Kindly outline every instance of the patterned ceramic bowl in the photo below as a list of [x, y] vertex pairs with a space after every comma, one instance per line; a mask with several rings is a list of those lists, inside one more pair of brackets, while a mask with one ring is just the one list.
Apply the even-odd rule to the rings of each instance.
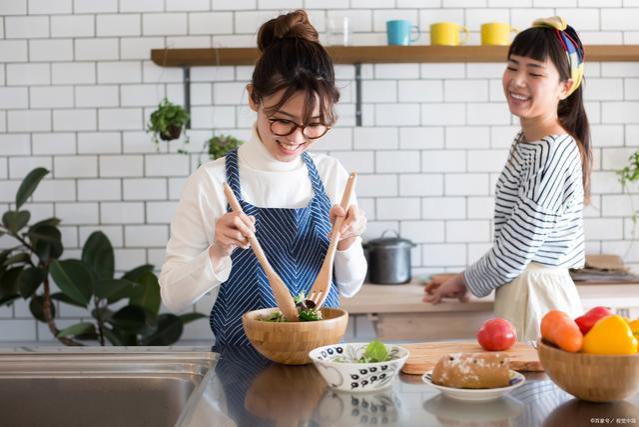
[[357, 392], [367, 392], [380, 390], [392, 385], [392, 381], [399, 373], [409, 355], [409, 351], [401, 346], [390, 344], [386, 344], [387, 351], [391, 354], [392, 360], [386, 362], [366, 363], [359, 363], [355, 362], [365, 353], [368, 343], [346, 343], [323, 346], [313, 350], [308, 354], [315, 366], [331, 388], [344, 391]]

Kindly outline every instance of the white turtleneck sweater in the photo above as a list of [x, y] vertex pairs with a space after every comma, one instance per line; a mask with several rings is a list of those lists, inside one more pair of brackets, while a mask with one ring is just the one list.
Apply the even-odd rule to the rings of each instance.
[[[214, 243], [215, 225], [219, 218], [226, 213], [227, 201], [223, 192], [223, 184], [226, 180], [225, 157], [203, 164], [185, 183], [176, 213], [171, 222], [171, 236], [167, 245], [165, 261], [159, 279], [163, 304], [171, 311], [179, 313], [194, 303], [209, 291], [213, 291], [216, 299], [219, 285], [227, 280], [233, 267], [231, 257], [225, 257], [218, 265], [214, 265], [208, 253], [209, 247]], [[281, 162], [274, 158], [263, 145], [254, 127], [250, 140], [238, 149], [238, 160], [242, 198], [257, 207], [272, 208], [300, 208], [306, 206], [314, 196], [307, 168], [301, 156], [290, 162]], [[346, 251], [337, 251], [334, 263], [334, 276], [340, 295], [351, 297], [361, 288], [367, 268], [360, 237]], [[313, 160], [328, 196], [334, 205], [339, 203], [349, 174], [337, 160], [324, 154], [309, 154]], [[354, 194], [350, 204], [357, 204]]]

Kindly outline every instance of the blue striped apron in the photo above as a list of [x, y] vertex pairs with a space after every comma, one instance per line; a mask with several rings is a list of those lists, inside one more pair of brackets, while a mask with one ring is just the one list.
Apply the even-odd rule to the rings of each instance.
[[[237, 154], [237, 150], [233, 150], [225, 157], [226, 179], [245, 213], [256, 217], [256, 236], [272, 266], [286, 284], [294, 297], [301, 292], [308, 293], [320, 269], [328, 247], [330, 228], [329, 212], [332, 204], [325, 190], [313, 161], [307, 153], [302, 154], [312, 184], [313, 196], [307, 206], [302, 208], [259, 208], [242, 199]], [[243, 331], [241, 316], [248, 311], [277, 306], [270, 287], [263, 270], [251, 249], [236, 249], [231, 255], [232, 269], [228, 280], [221, 284], [217, 298], [210, 315], [210, 326], [216, 338], [214, 349], [218, 351], [226, 346], [246, 346], [250, 345]], [[339, 307], [339, 296], [333, 283], [324, 305], [328, 307]]]

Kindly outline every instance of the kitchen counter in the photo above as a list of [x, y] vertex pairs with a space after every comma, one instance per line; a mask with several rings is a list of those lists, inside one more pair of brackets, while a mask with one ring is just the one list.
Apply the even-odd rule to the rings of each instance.
[[[400, 285], [388, 285], [364, 284], [360, 292], [351, 298], [342, 298], [341, 306], [353, 316], [367, 316], [372, 322], [377, 335], [381, 339], [418, 340], [435, 340], [472, 338], [483, 322], [493, 316], [494, 293], [481, 299], [471, 296], [469, 302], [462, 303], [455, 299], [449, 299], [437, 305], [423, 303], [424, 286], [415, 279], [412, 283]], [[630, 310], [639, 308], [639, 282], [619, 283], [577, 282], [577, 288], [585, 308], [601, 305], [611, 307], [621, 314], [638, 316]], [[446, 325], [445, 329], [439, 328], [442, 324]]]
[[[580, 402], [558, 388], [543, 374], [528, 374], [526, 383], [508, 396], [493, 402], [479, 404], [454, 401], [443, 397], [439, 392], [422, 383], [420, 377], [403, 375], [388, 390], [367, 394], [356, 394], [334, 391], [328, 387], [313, 365], [299, 366], [286, 366], [268, 362], [255, 352], [222, 352], [215, 368], [216, 377], [211, 380], [207, 392], [218, 397], [216, 408], [240, 426], [355, 426], [366, 425], [407, 427], [412, 426], [540, 426], [546, 421], [564, 427], [590, 425], [590, 418], [596, 415], [600, 417], [630, 417], [629, 413], [634, 414], [634, 424], [638, 422], [639, 396], [635, 396], [630, 400], [609, 405]], [[202, 425], [194, 422], [189, 426], [219, 425], [202, 417]]]
[[[206, 347], [182, 349], [175, 348], [97, 348], [73, 349], [65, 348], [54, 351], [59, 359], [39, 375], [53, 374], [65, 356], [97, 355], [101, 360], [102, 370], [88, 369], [86, 364], [74, 378], [92, 378], [90, 385], [97, 384], [94, 378], [106, 375], [105, 361], [111, 358], [128, 361], [128, 373], [138, 370], [148, 362], [144, 378], [159, 378], [150, 373], [153, 363], [185, 357], [192, 362], [205, 359], [211, 367], [184, 398], [181, 412], [175, 426], [180, 427], [239, 426], [367, 426], [505, 426], [582, 426], [597, 423], [592, 419], [611, 420], [598, 423], [635, 425], [639, 416], [639, 394], [625, 401], [608, 404], [598, 404], [579, 401], [559, 389], [543, 374], [527, 374], [527, 382], [507, 396], [495, 401], [484, 403], [466, 403], [448, 399], [421, 382], [419, 377], [402, 375], [387, 390], [365, 394], [355, 394], [332, 391], [312, 365], [300, 366], [287, 366], [272, 363], [250, 350], [224, 352], [220, 355], [208, 352]], [[21, 354], [31, 361], [37, 358], [39, 350], [24, 347], [12, 353], [0, 353], [0, 358], [5, 357], [4, 370], [0, 374], [0, 384], [8, 378], [18, 377], [28, 364], [16, 361]], [[135, 397], [135, 384], [127, 394], [137, 402], [136, 416], [163, 410], [161, 397], [141, 402]], [[168, 370], [165, 364], [161, 372], [172, 372], [172, 379], [177, 376], [176, 367]], [[5, 407], [3, 417], [11, 417], [11, 408]], [[43, 354], [50, 358], [53, 350], [46, 347]], [[93, 425], [109, 425], [103, 420], [94, 420]], [[7, 362], [12, 356], [15, 367], [11, 369]], [[26, 410], [24, 403], [14, 411]], [[28, 402], [30, 396], [23, 396], [21, 401]], [[98, 408], [106, 402], [94, 403]], [[68, 420], [78, 420], [72, 415]], [[137, 357], [139, 362], [131, 363]]]

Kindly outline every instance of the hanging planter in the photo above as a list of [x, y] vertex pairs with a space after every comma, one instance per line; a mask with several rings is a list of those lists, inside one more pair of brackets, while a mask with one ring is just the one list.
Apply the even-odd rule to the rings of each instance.
[[155, 111], [151, 114], [149, 124], [147, 128], [147, 132], [152, 133], [153, 142], [158, 144], [159, 140], [170, 141], [179, 138], [183, 128], [189, 121], [189, 114], [179, 105], [173, 104], [165, 97], [160, 103]]
[[160, 139], [164, 141], [170, 141], [176, 139], [177, 139], [181, 136], [182, 127], [174, 124], [169, 126], [166, 132], [162, 132], [160, 135]]

